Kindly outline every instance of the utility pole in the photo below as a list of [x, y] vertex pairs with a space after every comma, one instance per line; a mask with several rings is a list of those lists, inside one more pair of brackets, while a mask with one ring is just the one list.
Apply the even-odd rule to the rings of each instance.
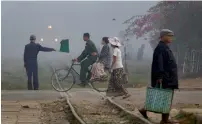
[[127, 33], [124, 31], [120, 31], [119, 33], [119, 37], [121, 37], [122, 42], [123, 40], [124, 50], [124, 68], [126, 73], [128, 74], [129, 73], [127, 63], [127, 47], [129, 39], [127, 37]]
[[124, 45], [124, 52], [125, 56], [124, 54], [124, 60], [125, 72], [128, 74], [129, 73], [127, 63], [127, 51], [126, 51], [129, 39], [126, 39]]

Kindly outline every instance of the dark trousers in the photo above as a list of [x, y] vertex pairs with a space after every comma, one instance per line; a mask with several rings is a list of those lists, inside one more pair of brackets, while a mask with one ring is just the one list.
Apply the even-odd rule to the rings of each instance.
[[[39, 86], [38, 81], [38, 69], [37, 65], [28, 65], [27, 64], [26, 69], [28, 80], [28, 90], [33, 90], [34, 87], [34, 90], [38, 90]], [[33, 85], [32, 83], [33, 81]]]
[[89, 70], [89, 66], [93, 64], [95, 61], [93, 61], [89, 59], [85, 59], [85, 60], [81, 62], [80, 77], [81, 82], [86, 83], [88, 79], [89, 80], [91, 76], [91, 74]]

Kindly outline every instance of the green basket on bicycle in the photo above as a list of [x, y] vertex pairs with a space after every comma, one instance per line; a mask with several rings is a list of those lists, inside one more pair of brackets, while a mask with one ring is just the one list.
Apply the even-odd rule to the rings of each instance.
[[158, 113], [163, 113], [165, 114], [170, 112], [172, 101], [173, 94], [173, 90], [169, 89], [162, 89], [162, 85], [161, 83], [160, 88], [155, 87], [155, 88], [148, 87], [147, 89], [146, 96], [145, 109], [148, 111]]

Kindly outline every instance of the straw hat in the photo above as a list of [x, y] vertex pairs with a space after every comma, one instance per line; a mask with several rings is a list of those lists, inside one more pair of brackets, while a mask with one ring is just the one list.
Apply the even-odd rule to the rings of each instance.
[[113, 37], [108, 39], [110, 44], [115, 45], [113, 46], [118, 46], [118, 47], [122, 46], [119, 39], [117, 37]]

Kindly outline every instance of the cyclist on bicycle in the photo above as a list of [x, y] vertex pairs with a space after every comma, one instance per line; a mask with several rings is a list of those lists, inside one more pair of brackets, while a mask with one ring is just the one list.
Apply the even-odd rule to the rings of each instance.
[[[98, 57], [98, 52], [96, 47], [94, 43], [90, 40], [90, 36], [89, 33], [84, 33], [83, 38], [83, 39], [86, 43], [85, 49], [83, 51], [79, 57], [75, 59], [72, 60], [75, 62], [81, 62], [80, 77], [81, 85], [84, 86], [85, 86], [88, 81], [89, 79], [90, 81], [91, 74], [89, 72], [89, 66], [96, 62], [96, 61]], [[88, 76], [86, 78], [86, 76], [88, 72]]]

